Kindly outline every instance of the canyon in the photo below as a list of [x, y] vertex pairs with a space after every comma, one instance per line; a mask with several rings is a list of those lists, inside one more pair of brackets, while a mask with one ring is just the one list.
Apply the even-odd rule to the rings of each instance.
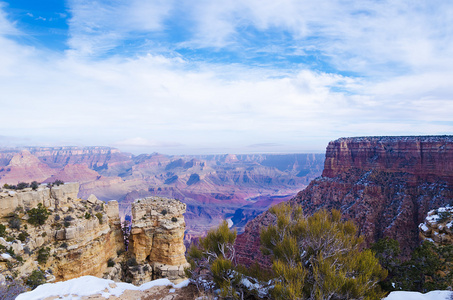
[[[403, 256], [407, 256], [420, 242], [418, 225], [423, 222], [429, 211], [448, 205], [453, 205], [453, 136], [413, 136], [409, 137], [369, 137], [343, 138], [330, 142], [326, 150], [326, 157], [322, 176], [314, 180], [288, 203], [301, 205], [305, 214], [309, 215], [321, 209], [337, 209], [342, 212], [343, 218], [353, 220], [368, 245], [384, 237], [389, 237], [397, 240], [401, 247]], [[247, 224], [244, 233], [238, 236], [236, 243], [239, 261], [248, 265], [256, 261], [264, 266], [269, 264], [268, 258], [261, 255], [259, 249], [259, 230], [275, 221], [271, 213], [265, 212]]]
[[150, 154], [134, 155], [122, 152], [117, 149], [108, 147], [29, 147], [18, 149], [0, 149], [0, 185], [36, 181], [46, 183], [61, 180], [65, 182], [78, 182], [80, 186], [79, 197], [85, 198], [94, 193], [101, 201], [118, 200], [121, 219], [130, 218], [132, 203], [137, 199], [155, 196], [179, 199], [187, 205], [185, 216], [187, 225], [186, 240], [202, 235], [209, 229], [217, 225], [224, 219], [230, 219], [239, 232], [243, 231], [245, 224], [271, 206], [291, 198], [299, 191], [308, 185], [310, 181], [321, 174], [325, 154], [276, 154], [224, 155], [170, 156], [156, 153]]

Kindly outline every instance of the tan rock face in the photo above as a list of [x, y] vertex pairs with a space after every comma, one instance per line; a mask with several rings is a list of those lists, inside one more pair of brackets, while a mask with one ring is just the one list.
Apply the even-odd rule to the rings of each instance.
[[[37, 191], [18, 191], [11, 195], [4, 193], [0, 195], [0, 204], [9, 203], [1, 212], [0, 222], [8, 226], [6, 237], [16, 239], [22, 231], [28, 234], [23, 243], [15, 242], [11, 243], [14, 253], [23, 257], [24, 263], [14, 260], [14, 267], [12, 271], [17, 272], [20, 276], [25, 277], [38, 267], [36, 262], [40, 251], [47, 249], [48, 257], [46, 264], [41, 262], [39, 267], [44, 270], [50, 269], [53, 275], [48, 278], [57, 281], [66, 280], [86, 275], [102, 277], [107, 271], [107, 263], [109, 259], [116, 259], [118, 250], [124, 250], [124, 242], [119, 217], [118, 204], [115, 200], [106, 204], [92, 197], [91, 202], [77, 198], [79, 183], [55, 186], [50, 189], [42, 185]], [[47, 207], [50, 214], [46, 222], [42, 225], [27, 224], [27, 210], [35, 207], [40, 203]], [[14, 212], [22, 221], [19, 229], [9, 228], [8, 222]], [[0, 265], [0, 272], [9, 272], [4, 265]]]
[[40, 203], [44, 205], [45, 207], [50, 208], [55, 206], [56, 202], [60, 205], [67, 205], [69, 201], [77, 199], [77, 195], [79, 190], [79, 183], [68, 183], [59, 186], [55, 186], [50, 189], [43, 185], [39, 187], [37, 191], [34, 191], [30, 188], [22, 190], [16, 191], [5, 190], [0, 193], [0, 219], [4, 218], [13, 213], [16, 208], [20, 206], [26, 210], [36, 207]]
[[135, 257], [139, 264], [147, 263], [173, 266], [177, 266], [186, 265], [184, 239], [185, 222], [183, 214], [186, 210], [186, 205], [178, 200], [155, 197], [150, 197], [144, 199], [136, 200], [132, 205], [132, 227], [129, 247], [131, 252]]

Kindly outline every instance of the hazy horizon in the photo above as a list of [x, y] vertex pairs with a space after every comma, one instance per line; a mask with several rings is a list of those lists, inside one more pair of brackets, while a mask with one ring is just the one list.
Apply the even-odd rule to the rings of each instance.
[[104, 145], [135, 153], [191, 154], [248, 153], [323, 153], [329, 141], [342, 137], [398, 135], [444, 135], [453, 133], [453, 1], [442, 0], [435, 3], [369, 0], [351, 3], [335, 0], [317, 2], [296, 0], [276, 1], [234, 0], [221, 2], [184, 0], [180, 1], [95, 1], [73, 0], [31, 1], [0, 1], [0, 79], [2, 119], [0, 127], [0, 146], [19, 146]]

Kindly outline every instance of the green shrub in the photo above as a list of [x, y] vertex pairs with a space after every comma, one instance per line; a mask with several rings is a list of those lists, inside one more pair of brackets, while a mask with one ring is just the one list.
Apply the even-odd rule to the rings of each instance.
[[173, 222], [177, 222], [178, 221], [176, 217], [172, 217], [171, 220]]
[[322, 210], [315, 213], [309, 217], [304, 217], [301, 207], [284, 204], [270, 209], [271, 213], [275, 214], [277, 219], [276, 225], [272, 225], [261, 231], [261, 241], [264, 254], [272, 255], [275, 278], [275, 284], [272, 294], [275, 299], [305, 299], [313, 297], [317, 299], [328, 299], [334, 295], [336, 299], [381, 299], [385, 295], [380, 289], [378, 283], [387, 276], [387, 271], [382, 268], [371, 250], [360, 251], [360, 246], [363, 242], [362, 237], [357, 236], [357, 229], [351, 221], [342, 221], [340, 212], [336, 210], [329, 212]]
[[15, 252], [13, 248], [11, 247], [9, 247], [6, 251], [7, 253], [14, 257], [15, 256]]
[[43, 225], [48, 218], [49, 214], [50, 216], [50, 211], [49, 213], [46, 207], [44, 207], [40, 202], [37, 207], [29, 210], [27, 213], [29, 217], [28, 222], [33, 225]]
[[128, 266], [137, 266], [138, 264], [135, 257], [131, 257], [133, 258], [129, 258], [126, 263]]
[[5, 237], [6, 233], [6, 226], [2, 224], [0, 224], [0, 237]]
[[43, 274], [40, 270], [34, 270], [28, 277], [26, 280], [26, 284], [32, 289], [34, 289], [38, 286], [45, 283], [46, 281], [46, 280]]
[[228, 227], [228, 223], [224, 220], [219, 227], [209, 231], [205, 238], [200, 239], [198, 247], [193, 243], [188, 252], [188, 261], [192, 267], [185, 270], [187, 275], [196, 286], [212, 292], [219, 288], [221, 297], [229, 299], [236, 298], [238, 292], [244, 294], [240, 286], [241, 276], [238, 272], [234, 264], [235, 258], [235, 253], [233, 245], [237, 235], [236, 231], [231, 231]]
[[90, 219], [91, 218], [91, 214], [87, 212], [86, 212], [84, 217], [86, 218], [84, 219]]
[[24, 182], [19, 182], [21, 183], [18, 183], [16, 188], [19, 190], [21, 190], [29, 187], [29, 184]]
[[107, 263], [108, 268], [109, 267], [113, 267], [115, 264], [114, 260], [111, 258], [110, 258]]
[[168, 212], [167, 211], [166, 209], [165, 209], [161, 211], [161, 214], [165, 216]]
[[50, 255], [50, 248], [48, 247], [43, 247], [38, 250], [38, 255], [37, 259], [39, 264], [44, 265], [46, 264], [48, 259]]
[[103, 224], [103, 217], [102, 213], [99, 212], [94, 215], [98, 218], [100, 224]]
[[37, 181], [33, 181], [30, 185], [30, 186], [33, 190], [37, 190], [39, 186], [39, 183]]
[[62, 248], [66, 249], [68, 246], [69, 245], [65, 242], [63, 242], [60, 246], [60, 248]]
[[19, 232], [18, 238], [21, 242], [25, 242], [26, 238], [30, 235], [26, 232], [21, 232], [20, 234]]
[[62, 185], [65, 183], [61, 180], [58, 179], [54, 181], [53, 185], [60, 186], [58, 185]]

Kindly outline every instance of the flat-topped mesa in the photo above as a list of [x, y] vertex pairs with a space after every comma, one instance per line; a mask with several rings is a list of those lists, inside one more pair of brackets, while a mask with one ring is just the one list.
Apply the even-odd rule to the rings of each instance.
[[322, 176], [332, 178], [342, 174], [352, 169], [367, 170], [371, 169], [388, 172], [403, 172], [413, 175], [414, 179], [430, 180], [442, 178], [448, 181], [453, 180], [453, 136], [395, 136], [389, 137], [383, 136], [379, 137], [358, 137], [342, 138], [330, 142], [326, 150], [326, 156], [324, 168]]
[[[184, 268], [188, 266], [185, 257], [184, 235], [185, 225], [184, 214], [186, 210], [186, 205], [178, 200], [158, 197], [147, 197], [149, 198], [139, 199], [132, 203], [132, 222], [131, 235], [129, 241], [129, 250], [135, 258], [138, 264], [149, 264], [152, 268], [153, 274], [148, 274], [154, 278], [167, 277], [171, 279], [176, 279], [179, 277], [184, 277]], [[135, 277], [133, 284], [137, 284], [146, 279], [142, 277], [138, 282]]]

